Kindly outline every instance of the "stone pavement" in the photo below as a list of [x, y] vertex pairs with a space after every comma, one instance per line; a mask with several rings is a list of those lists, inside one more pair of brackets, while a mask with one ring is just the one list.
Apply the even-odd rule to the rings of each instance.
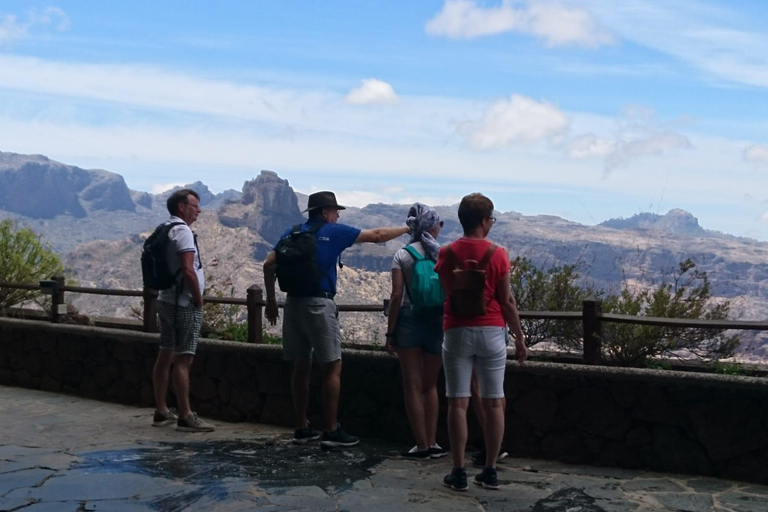
[[0, 386], [0, 511], [22, 510], [26, 512], [126, 511], [344, 511], [475, 510], [553, 512], [644, 511], [705, 511], [768, 512], [768, 487], [707, 478], [605, 468], [583, 467], [543, 461], [507, 459], [499, 467], [500, 491], [489, 491], [472, 485], [468, 493], [458, 493], [441, 486], [441, 478], [450, 470], [450, 459], [422, 462], [398, 459], [397, 451], [406, 447], [365, 440], [356, 448], [324, 452], [318, 445], [292, 446], [288, 429], [256, 424], [217, 422], [217, 432], [205, 434], [178, 433], [171, 427], [151, 428], [151, 410], [93, 401], [71, 396]]

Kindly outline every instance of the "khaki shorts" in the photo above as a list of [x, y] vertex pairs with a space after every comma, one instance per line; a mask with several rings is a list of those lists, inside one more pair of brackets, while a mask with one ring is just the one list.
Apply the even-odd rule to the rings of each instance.
[[316, 297], [287, 297], [284, 309], [283, 330], [283, 350], [284, 358], [289, 361], [307, 359], [311, 359], [313, 350], [318, 363], [328, 363], [341, 359], [341, 334], [338, 308], [332, 299]]

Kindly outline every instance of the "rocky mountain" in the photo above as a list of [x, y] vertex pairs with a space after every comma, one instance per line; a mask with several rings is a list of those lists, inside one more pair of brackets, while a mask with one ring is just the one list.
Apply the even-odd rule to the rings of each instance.
[[103, 170], [87, 170], [53, 161], [42, 155], [23, 155], [12, 153], [0, 152], [0, 209], [33, 218], [48, 219], [67, 214], [79, 219], [97, 211], [119, 211], [134, 212], [136, 207], [131, 194], [122, 176]]
[[[245, 297], [247, 288], [254, 284], [264, 285], [261, 261], [253, 257], [254, 247], [267, 244], [262, 238], [246, 226], [232, 228], [219, 223], [216, 212], [204, 211], [192, 227], [198, 235], [199, 244], [205, 267], [207, 294], [229, 297]], [[96, 241], [80, 245], [65, 257], [66, 265], [73, 270], [73, 277], [81, 286], [102, 288], [141, 289], [141, 274], [137, 266], [144, 240], [152, 231], [148, 231], [117, 241]], [[340, 272], [338, 300], [342, 303], [368, 304], [381, 302], [388, 293], [389, 279], [388, 274], [347, 267]], [[136, 298], [70, 294], [67, 301], [72, 303], [81, 311], [93, 315], [129, 318], [141, 309], [141, 299]], [[386, 329], [386, 319], [381, 314], [365, 313], [342, 313], [341, 318], [347, 339], [382, 339]], [[222, 314], [234, 320], [245, 321], [245, 307], [221, 307]], [[281, 328], [280, 324], [269, 328], [269, 332], [278, 333]]]
[[183, 188], [192, 189], [200, 195], [200, 205], [205, 209], [217, 209], [226, 203], [232, 201], [239, 201], [243, 194], [233, 189], [229, 189], [217, 194], [212, 193], [208, 187], [200, 181], [184, 185], [183, 187], [175, 187], [165, 192], [153, 196], [164, 205], [168, 197], [174, 192]]
[[[584, 280], [602, 289], [617, 290], [620, 286], [659, 283], [684, 259], [691, 258], [709, 275], [714, 295], [732, 301], [734, 315], [746, 319], [768, 318], [768, 243], [726, 235], [705, 229], [691, 213], [673, 210], [663, 215], [644, 213], [625, 219], [613, 219], [593, 227], [546, 215], [527, 216], [516, 212], [499, 213], [490, 238], [510, 250], [511, 256], [524, 255], [542, 267], [558, 264], [578, 264]], [[164, 203], [168, 193], [156, 195], [128, 190], [120, 176], [104, 171], [88, 171], [51, 161], [44, 157], [0, 153], [0, 218], [11, 217], [34, 228], [62, 254], [83, 285], [137, 289], [140, 283], [138, 256], [143, 239], [152, 228], [168, 216]], [[195, 228], [199, 233], [204, 257], [217, 263], [210, 266], [211, 283], [221, 283], [219, 289], [243, 298], [248, 285], [262, 283], [260, 262], [285, 229], [305, 218], [300, 212], [306, 208], [307, 196], [294, 191], [288, 182], [271, 171], [263, 171], [255, 179], [245, 182], [241, 193], [230, 191], [215, 195], [200, 181], [187, 185], [200, 193], [204, 212]], [[353, 246], [342, 255], [346, 268], [341, 272], [339, 301], [358, 303], [380, 303], [387, 295], [392, 254], [408, 240], [406, 236], [386, 244]], [[351, 207], [341, 213], [341, 222], [364, 228], [403, 224], [409, 205], [372, 204], [360, 209]], [[127, 315], [126, 302], [119, 299], [95, 299], [84, 296], [77, 299], [86, 313]], [[437, 207], [445, 222], [440, 241], [451, 241], [461, 236], [456, 205]], [[380, 325], [382, 319], [363, 314], [354, 314], [355, 321], [345, 325], [350, 330]], [[54, 203], [56, 183], [60, 183], [65, 206], [46, 206], [30, 196], [37, 194]]]
[[720, 233], [703, 229], [698, 223], [698, 219], [688, 212], [680, 209], [673, 209], [664, 215], [660, 215], [647, 212], [636, 214], [627, 219], [621, 218], [611, 219], [599, 224], [601, 226], [617, 229], [623, 229], [644, 230], [649, 232], [658, 231], [686, 236], [703, 237], [717, 237], [722, 236]]
[[282, 234], [288, 227], [302, 222], [306, 219], [300, 212], [296, 195], [287, 180], [282, 179], [274, 172], [265, 170], [255, 179], [244, 183], [240, 200], [229, 201], [218, 209], [218, 218], [222, 225], [233, 228], [246, 226], [251, 232], [259, 234], [266, 243], [255, 245], [254, 257], [261, 260], [279, 239]]

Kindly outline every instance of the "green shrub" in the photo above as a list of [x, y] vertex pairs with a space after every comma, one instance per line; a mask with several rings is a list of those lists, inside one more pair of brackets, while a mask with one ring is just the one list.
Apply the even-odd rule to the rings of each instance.
[[[40, 238], [32, 229], [20, 226], [14, 221], [7, 219], [0, 222], [0, 282], [37, 284], [41, 280], [63, 273], [64, 268], [59, 258]], [[0, 288], [0, 311], [38, 298], [42, 295], [39, 290], [23, 290], [4, 288]]]

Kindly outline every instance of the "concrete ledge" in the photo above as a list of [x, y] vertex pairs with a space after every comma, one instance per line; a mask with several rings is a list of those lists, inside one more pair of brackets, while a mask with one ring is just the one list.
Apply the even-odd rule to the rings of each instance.
[[[695, 373], [532, 362], [521, 366], [510, 360], [506, 369], [505, 392], [507, 399], [505, 443], [508, 451], [518, 457], [556, 459], [564, 462], [717, 476], [768, 484], [768, 379]], [[20, 319], [0, 318], [0, 384], [42, 389], [103, 400], [149, 406], [154, 402], [151, 377], [159, 335], [76, 325], [59, 325]], [[191, 398], [194, 409], [204, 416], [232, 421], [251, 421], [287, 426], [294, 423], [290, 386], [291, 366], [282, 360], [281, 347], [201, 339], [191, 376]], [[346, 429], [358, 435], [399, 441], [405, 447], [413, 444], [403, 402], [400, 370], [397, 358], [387, 353], [345, 349], [339, 416]], [[318, 371], [313, 372], [309, 417], [314, 425], [322, 424]], [[437, 441], [447, 445], [446, 404], [442, 397]], [[477, 446], [481, 441], [477, 423], [470, 412], [470, 442]], [[438, 385], [439, 396], [444, 397], [442, 377]]]

